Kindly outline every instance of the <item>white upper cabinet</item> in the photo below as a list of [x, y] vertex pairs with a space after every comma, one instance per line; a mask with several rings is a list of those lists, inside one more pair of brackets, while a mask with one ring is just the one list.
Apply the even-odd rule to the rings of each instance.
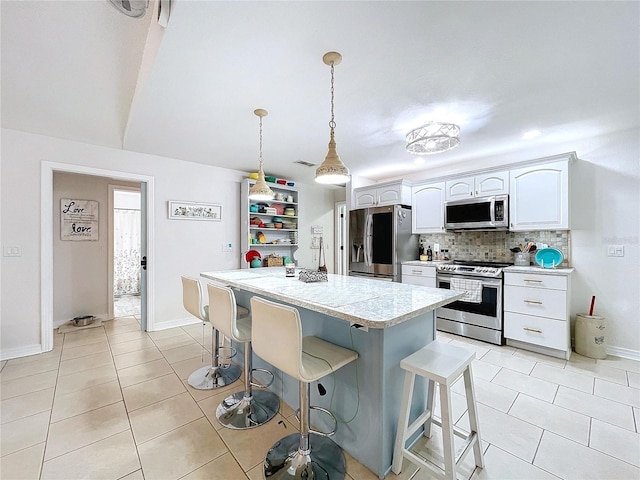
[[535, 165], [511, 170], [510, 175], [510, 197], [509, 201], [510, 231], [523, 231], [569, 229], [569, 210], [568, 206], [569, 198], [568, 159], [551, 163]]
[[440, 233], [444, 231], [444, 210], [445, 188], [445, 182], [437, 182], [429, 184], [418, 185], [412, 186], [412, 233], [416, 234], [429, 233]]
[[446, 181], [446, 189], [445, 200], [448, 201], [465, 199], [475, 197], [482, 197], [509, 193], [509, 171], [496, 172], [457, 178]]
[[410, 205], [411, 186], [404, 181], [400, 181], [381, 185], [362, 187], [354, 189], [354, 209], [365, 208], [377, 206], [394, 205], [399, 204], [406, 205]]

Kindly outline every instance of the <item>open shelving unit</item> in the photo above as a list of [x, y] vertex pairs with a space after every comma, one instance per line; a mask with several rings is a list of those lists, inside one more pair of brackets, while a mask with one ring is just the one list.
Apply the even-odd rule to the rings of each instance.
[[[247, 179], [241, 183], [241, 247], [242, 253], [241, 268], [249, 268], [248, 264], [244, 258], [246, 252], [250, 250], [257, 250], [263, 259], [268, 255], [272, 253], [283, 257], [287, 256], [295, 261], [295, 253], [298, 247], [298, 221], [299, 215], [298, 188], [274, 183], [268, 183], [269, 187], [277, 194], [282, 194], [283, 199], [257, 202], [249, 200], [248, 193], [251, 186], [255, 184], [255, 180]], [[295, 215], [276, 214], [251, 211], [252, 205], [274, 207], [279, 204], [283, 208], [294, 208]], [[295, 223], [295, 228], [272, 228], [252, 224], [252, 219], [259, 218], [265, 225], [272, 222], [273, 217], [280, 217], [285, 223]], [[258, 241], [259, 233], [263, 233], [265, 240], [263, 244]], [[292, 202], [287, 201], [288, 196], [292, 196]]]

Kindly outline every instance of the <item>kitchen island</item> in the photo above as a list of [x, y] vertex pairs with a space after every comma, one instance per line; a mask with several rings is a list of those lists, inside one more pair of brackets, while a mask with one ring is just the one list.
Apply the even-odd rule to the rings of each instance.
[[[201, 273], [202, 277], [234, 288], [238, 305], [250, 307], [250, 298], [255, 295], [295, 306], [300, 312], [304, 335], [314, 335], [341, 346], [358, 351], [360, 358], [319, 382], [328, 392], [322, 397], [313, 386], [311, 404], [330, 409], [340, 419], [336, 434], [331, 438], [347, 452], [382, 478], [390, 471], [394, 441], [404, 376], [399, 364], [400, 360], [434, 340], [435, 336], [434, 309], [462, 297], [464, 293], [426, 287], [329, 274], [327, 282], [305, 283], [294, 277], [285, 277], [285, 268], [258, 268]], [[276, 373], [271, 389], [295, 410], [298, 404], [298, 382], [255, 357], [254, 367], [267, 368]], [[414, 397], [415, 415], [427, 399], [423, 388]], [[322, 417], [312, 414], [312, 423], [322, 428], [329, 426]]]

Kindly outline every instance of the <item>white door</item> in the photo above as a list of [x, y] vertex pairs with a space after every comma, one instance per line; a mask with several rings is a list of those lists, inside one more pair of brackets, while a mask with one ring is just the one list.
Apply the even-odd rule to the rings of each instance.
[[346, 202], [337, 202], [334, 209], [335, 215], [334, 221], [335, 225], [335, 270], [336, 274], [344, 275], [348, 274], [348, 262], [347, 254], [348, 250], [347, 245], [348, 232], [347, 221], [347, 211]]

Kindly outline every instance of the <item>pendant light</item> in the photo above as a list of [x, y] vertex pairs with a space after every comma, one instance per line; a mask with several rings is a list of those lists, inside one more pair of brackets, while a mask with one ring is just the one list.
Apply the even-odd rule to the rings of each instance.
[[325, 159], [321, 165], [317, 168], [315, 181], [322, 184], [346, 184], [350, 179], [350, 174], [348, 169], [340, 158], [336, 150], [336, 143], [334, 137], [334, 130], [336, 125], [334, 119], [334, 66], [341, 62], [342, 56], [337, 52], [328, 52], [323, 57], [323, 62], [331, 67], [331, 119], [329, 123], [330, 129], [330, 136], [329, 149]]
[[261, 109], [254, 110], [254, 114], [259, 117], [259, 130], [260, 134], [259, 139], [259, 165], [258, 178], [255, 184], [250, 188], [248, 196], [250, 200], [261, 201], [265, 201], [273, 199], [274, 193], [266, 183], [263, 168], [262, 139], [262, 118], [268, 114], [267, 110]]

